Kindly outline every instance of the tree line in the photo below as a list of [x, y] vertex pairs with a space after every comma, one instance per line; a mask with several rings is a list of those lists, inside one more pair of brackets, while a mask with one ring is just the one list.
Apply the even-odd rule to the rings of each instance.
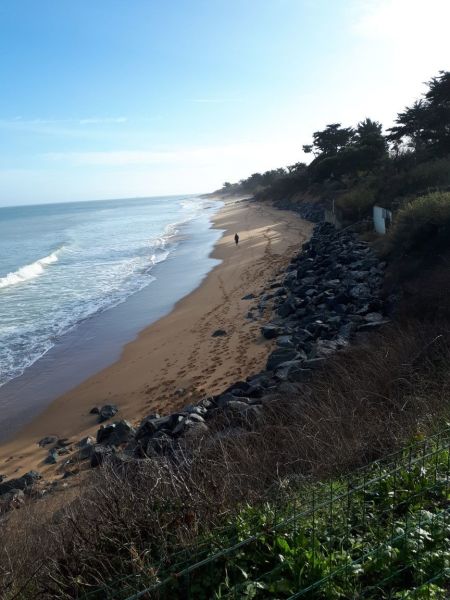
[[[433, 186], [440, 187], [450, 185], [450, 71], [441, 71], [427, 83], [427, 89], [423, 96], [397, 115], [394, 126], [384, 133], [382, 124], [368, 117], [354, 126], [345, 127], [340, 123], [327, 124], [325, 128], [313, 133], [311, 142], [302, 146], [303, 152], [312, 156], [310, 164], [299, 162], [288, 166], [254, 174], [233, 184], [226, 181], [221, 191], [225, 193], [242, 193], [277, 199], [288, 198], [308, 192], [319, 198], [338, 198], [345, 211], [345, 195], [356, 191], [361, 197], [361, 207], [364, 212], [372, 202], [383, 200], [386, 206], [402, 197]], [[351, 204], [356, 204], [353, 196]]]

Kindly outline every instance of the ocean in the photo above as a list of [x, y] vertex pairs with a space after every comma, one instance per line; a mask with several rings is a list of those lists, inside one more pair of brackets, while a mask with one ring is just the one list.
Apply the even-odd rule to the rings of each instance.
[[[114, 338], [117, 346], [110, 355], [117, 357], [123, 343], [137, 334], [137, 329], [166, 313], [180, 297], [193, 289], [216, 262], [207, 258], [220, 232], [211, 228], [211, 218], [222, 203], [193, 196], [175, 196], [101, 201], [79, 202], [0, 208], [0, 386], [19, 378], [33, 365], [48, 353], [55, 358], [59, 346], [64, 347], [64, 341], [74, 336], [79, 328], [95, 331], [94, 320], [147, 288], [152, 291], [140, 305], [141, 318], [124, 335]], [[166, 288], [171, 287], [167, 273], [174, 261], [179, 261], [176, 278], [185, 280], [169, 292]], [[116, 321], [110, 318], [106, 329], [111, 329]]]

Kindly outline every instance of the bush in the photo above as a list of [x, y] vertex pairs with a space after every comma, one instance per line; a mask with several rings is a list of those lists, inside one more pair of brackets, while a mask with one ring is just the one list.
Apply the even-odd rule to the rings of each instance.
[[444, 251], [450, 247], [450, 192], [435, 192], [417, 198], [402, 208], [396, 215], [387, 239], [387, 253], [396, 256], [403, 256], [413, 253], [420, 253], [425, 257]]
[[371, 208], [375, 204], [376, 196], [375, 189], [366, 182], [357, 185], [340, 196], [336, 201], [336, 206], [342, 211], [344, 218], [353, 221], [357, 221], [370, 214]]
[[424, 162], [414, 165], [411, 164], [412, 160], [411, 155], [401, 159], [392, 160], [388, 166], [393, 169], [397, 165], [401, 166], [400, 171], [393, 174], [383, 173], [380, 182], [380, 186], [379, 195], [382, 200], [382, 206], [388, 206], [399, 197], [403, 197], [409, 195], [415, 195], [429, 191], [433, 191], [450, 186], [450, 160], [446, 158]]

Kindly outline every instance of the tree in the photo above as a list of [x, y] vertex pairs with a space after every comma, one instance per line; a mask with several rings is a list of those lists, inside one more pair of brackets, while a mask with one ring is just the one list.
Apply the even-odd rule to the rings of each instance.
[[394, 144], [406, 143], [416, 151], [435, 156], [443, 156], [450, 153], [450, 71], [440, 71], [438, 76], [432, 78], [428, 83], [428, 89], [423, 98], [413, 103], [412, 107], [406, 107], [404, 111], [398, 114], [396, 120], [396, 125], [390, 129], [388, 140]]
[[351, 127], [345, 128], [341, 127], [340, 123], [328, 124], [325, 129], [321, 131], [317, 131], [313, 133], [313, 140], [312, 149], [316, 156], [323, 155], [327, 157], [337, 154], [340, 150], [348, 145], [354, 136], [354, 131]]

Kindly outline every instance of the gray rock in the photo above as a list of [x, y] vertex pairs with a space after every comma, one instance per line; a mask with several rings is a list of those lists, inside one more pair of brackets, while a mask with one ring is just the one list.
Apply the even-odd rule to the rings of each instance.
[[191, 441], [204, 435], [208, 434], [209, 430], [208, 426], [203, 422], [195, 422], [190, 425], [184, 434], [184, 440]]
[[267, 324], [269, 325], [266, 325], [261, 328], [261, 332], [264, 338], [269, 339], [273, 339], [279, 336], [281, 332], [281, 330], [278, 326], [271, 324]]
[[371, 294], [370, 288], [366, 285], [361, 283], [354, 286], [350, 289], [350, 295], [357, 300], [370, 298]]
[[133, 438], [136, 432], [129, 422], [125, 420], [120, 421], [100, 428], [97, 433], [97, 443], [105, 444], [112, 446], [118, 446], [128, 442], [132, 438]]
[[158, 431], [161, 429], [171, 429], [171, 423], [173, 420], [172, 415], [161, 417], [157, 414], [151, 414], [142, 421], [135, 435], [137, 440], [154, 435]]
[[290, 301], [286, 301], [282, 302], [278, 307], [276, 313], [281, 317], [287, 317], [292, 314], [295, 310]]
[[155, 436], [149, 439], [146, 446], [145, 453], [148, 456], [152, 456], [165, 455], [170, 453], [173, 449], [174, 441], [171, 436], [164, 432], [161, 431], [157, 433], [156, 432]]
[[48, 455], [44, 461], [47, 464], [56, 464], [57, 460], [59, 455], [57, 450], [55, 449], [51, 449], [53, 450], [50, 450]]
[[242, 296], [242, 300], [250, 300], [255, 298], [256, 297], [255, 294], [251, 293], [248, 294], [243, 297]]
[[95, 444], [95, 439], [90, 436], [82, 438], [77, 444], [79, 449], [76, 457], [80, 460], [85, 460], [90, 458]]
[[54, 444], [58, 441], [58, 437], [56, 436], [46, 436], [39, 441], [38, 444], [40, 447], [44, 447], [48, 445]]
[[119, 408], [115, 405], [105, 405], [100, 409], [99, 414], [99, 422], [103, 422], [113, 417], [117, 414]]
[[112, 457], [114, 453], [114, 449], [108, 446], [98, 444], [93, 447], [91, 454], [90, 463], [92, 468], [99, 466], [108, 458]]
[[297, 382], [303, 380], [310, 375], [311, 371], [310, 369], [303, 369], [304, 361], [300, 360], [293, 360], [282, 363], [276, 368], [275, 373], [276, 377], [281, 381], [286, 381]]
[[33, 487], [36, 483], [41, 477], [40, 473], [36, 471], [29, 471], [24, 475], [18, 478], [11, 479], [7, 481], [0, 484], [0, 495], [4, 494], [14, 489], [26, 490]]
[[89, 412], [91, 414], [99, 414], [100, 412], [100, 408], [97, 406], [93, 407]]
[[286, 361], [295, 360], [298, 356], [297, 350], [289, 348], [278, 348], [271, 353], [268, 358], [266, 368], [268, 370], [274, 370], [277, 366]]
[[3, 513], [13, 509], [18, 509], [24, 504], [25, 498], [24, 492], [20, 489], [11, 489], [10, 491], [0, 496], [0, 513]]
[[365, 320], [369, 322], [374, 323], [383, 321], [384, 318], [382, 314], [375, 312], [368, 312], [364, 317]]

